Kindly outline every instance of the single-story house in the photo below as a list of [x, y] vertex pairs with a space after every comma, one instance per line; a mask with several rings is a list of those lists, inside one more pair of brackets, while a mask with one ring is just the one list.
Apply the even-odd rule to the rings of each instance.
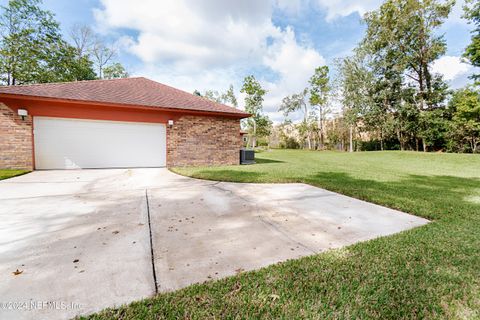
[[0, 87], [0, 168], [29, 169], [56, 169], [177, 166], [230, 165], [239, 164], [239, 151], [243, 144], [240, 132], [240, 119], [250, 116], [245, 112], [171, 87], [139, 76], [139, 78], [85, 81]]
[[245, 146], [247, 145], [248, 139], [248, 132], [243, 130], [242, 131], [241, 129], [240, 134], [242, 138], [242, 143], [243, 141], [242, 145]]

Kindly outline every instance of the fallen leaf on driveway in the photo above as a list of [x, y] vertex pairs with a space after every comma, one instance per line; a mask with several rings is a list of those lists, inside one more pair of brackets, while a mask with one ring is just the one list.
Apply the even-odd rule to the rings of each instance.
[[112, 234], [118, 234], [120, 232], [118, 231], [113, 231]]
[[79, 261], [79, 259], [75, 259], [74, 261], [73, 259], [73, 263], [78, 263]]
[[23, 273], [23, 270], [16, 269], [17, 270], [13, 272], [12, 271], [13, 275], [17, 276], [15, 275], [19, 275]]

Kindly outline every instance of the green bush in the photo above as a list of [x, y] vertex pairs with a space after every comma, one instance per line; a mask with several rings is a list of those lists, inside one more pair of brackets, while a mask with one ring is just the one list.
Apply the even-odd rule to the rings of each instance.
[[300, 144], [294, 138], [290, 137], [287, 138], [279, 144], [279, 147], [282, 149], [298, 149], [300, 148]]

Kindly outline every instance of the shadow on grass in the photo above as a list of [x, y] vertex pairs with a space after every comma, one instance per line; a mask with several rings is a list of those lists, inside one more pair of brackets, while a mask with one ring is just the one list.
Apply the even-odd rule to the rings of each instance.
[[415, 214], [430, 219], [441, 219], [475, 214], [477, 218], [480, 211], [480, 201], [474, 201], [480, 197], [480, 178], [466, 178], [450, 176], [433, 176], [409, 175], [400, 180], [392, 181], [379, 181], [354, 178], [347, 174], [339, 172], [320, 172], [306, 178], [304, 182], [357, 198]]
[[250, 182], [254, 183], [263, 181], [263, 177], [267, 174], [262, 172], [257, 172], [237, 170], [230, 170], [224, 169], [226, 170], [202, 170], [195, 173], [191, 175], [192, 177], [207, 180], [221, 181], [232, 182]]
[[286, 163], [283, 161], [270, 159], [262, 158], [256, 158], [255, 160], [255, 164], [260, 164], [277, 163]]

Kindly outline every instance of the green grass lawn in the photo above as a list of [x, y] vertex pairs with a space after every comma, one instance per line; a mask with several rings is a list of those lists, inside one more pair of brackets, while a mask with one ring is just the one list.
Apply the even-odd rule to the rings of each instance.
[[273, 150], [257, 154], [258, 163], [254, 165], [204, 168], [176, 168], [175, 172], [197, 178], [245, 182], [303, 182], [431, 219], [432, 223], [412, 230], [312, 256], [275, 265], [257, 271], [244, 273], [227, 279], [191, 286], [179, 291], [164, 294], [117, 309], [107, 310], [90, 318], [95, 319], [164, 319], [243, 318], [292, 319], [296, 318], [323, 319], [329, 318], [348, 319], [362, 318], [395, 319], [443, 318], [462, 319], [480, 319], [480, 155], [397, 152], [346, 153]]
[[0, 170], [0, 180], [8, 179], [9, 178], [27, 173], [30, 171], [20, 170], [1, 169]]

